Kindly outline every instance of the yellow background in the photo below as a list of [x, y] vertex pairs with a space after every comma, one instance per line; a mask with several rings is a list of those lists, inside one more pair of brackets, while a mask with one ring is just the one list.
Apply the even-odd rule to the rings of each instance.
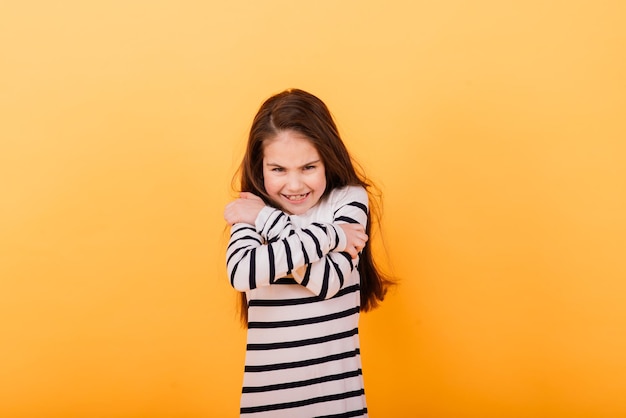
[[235, 295], [225, 280], [223, 207], [231, 198], [230, 180], [241, 156], [252, 117], [265, 97], [289, 87], [301, 87], [321, 97], [333, 111], [348, 147], [384, 193], [384, 235], [391, 267], [401, 283], [381, 309], [362, 317], [362, 346], [367, 395], [371, 417], [486, 418], [539, 417], [626, 417], [626, 57], [626, 3], [620, 0], [524, 1], [172, 1], [28, 1], [2, 1], [0, 11], [0, 417], [160, 418], [237, 417], [245, 344], [235, 313]]

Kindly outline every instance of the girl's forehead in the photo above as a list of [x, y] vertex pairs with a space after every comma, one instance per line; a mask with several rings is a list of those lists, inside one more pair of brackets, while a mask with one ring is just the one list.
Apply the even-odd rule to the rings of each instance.
[[272, 142], [284, 140], [289, 140], [293, 139], [298, 140], [305, 140], [311, 143], [314, 143], [309, 137], [302, 133], [298, 131], [289, 129], [279, 131], [274, 135], [269, 136], [263, 140], [263, 146]]
[[272, 162], [284, 164], [298, 163], [302, 160], [320, 159], [320, 154], [312, 141], [304, 135], [290, 131], [280, 133], [268, 141], [264, 141], [263, 154], [263, 158]]
[[286, 131], [281, 131], [277, 134], [263, 140], [261, 150], [264, 154], [267, 148], [270, 147], [274, 149], [292, 148], [296, 147], [303, 148], [312, 148], [318, 150], [315, 142], [305, 135], [299, 132], [291, 130], [284, 130]]

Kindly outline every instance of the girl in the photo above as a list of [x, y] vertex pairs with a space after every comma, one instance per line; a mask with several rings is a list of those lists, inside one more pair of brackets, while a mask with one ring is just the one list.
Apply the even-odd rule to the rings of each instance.
[[248, 326], [246, 356], [240, 413], [242, 417], [366, 417], [367, 413], [361, 367], [358, 327], [359, 311], [373, 309], [384, 297], [389, 281], [376, 269], [368, 240], [371, 222], [366, 181], [357, 174], [328, 109], [320, 99], [302, 90], [292, 89], [275, 95], [264, 102], [253, 121], [245, 154], [240, 168], [241, 182], [240, 197], [227, 205], [223, 216], [232, 229], [227, 252], [227, 269], [231, 285], [242, 294], [242, 319]]

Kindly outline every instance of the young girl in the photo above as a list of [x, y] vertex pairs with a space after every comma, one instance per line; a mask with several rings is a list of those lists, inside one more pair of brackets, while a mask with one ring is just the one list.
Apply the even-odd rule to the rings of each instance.
[[242, 319], [248, 324], [247, 347], [240, 413], [242, 417], [367, 417], [367, 412], [362, 375], [358, 331], [359, 312], [374, 308], [383, 299], [389, 283], [375, 266], [368, 241], [371, 219], [368, 202], [367, 183], [357, 174], [328, 109], [320, 99], [304, 91], [293, 89], [275, 95], [264, 102], [253, 121], [246, 151], [240, 168], [241, 190], [240, 197], [227, 205], [223, 216], [232, 227], [227, 253], [227, 268], [231, 285], [243, 294]]

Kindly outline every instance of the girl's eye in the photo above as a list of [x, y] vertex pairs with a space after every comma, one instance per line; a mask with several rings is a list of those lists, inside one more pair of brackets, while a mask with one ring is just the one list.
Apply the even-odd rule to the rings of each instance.
[[271, 171], [276, 172], [281, 172], [285, 170], [281, 167], [275, 167], [271, 169], [273, 170]]
[[315, 166], [313, 165], [308, 165], [310, 166], [305, 166], [304, 168], [305, 172], [306, 170], [310, 170], [315, 169]]

